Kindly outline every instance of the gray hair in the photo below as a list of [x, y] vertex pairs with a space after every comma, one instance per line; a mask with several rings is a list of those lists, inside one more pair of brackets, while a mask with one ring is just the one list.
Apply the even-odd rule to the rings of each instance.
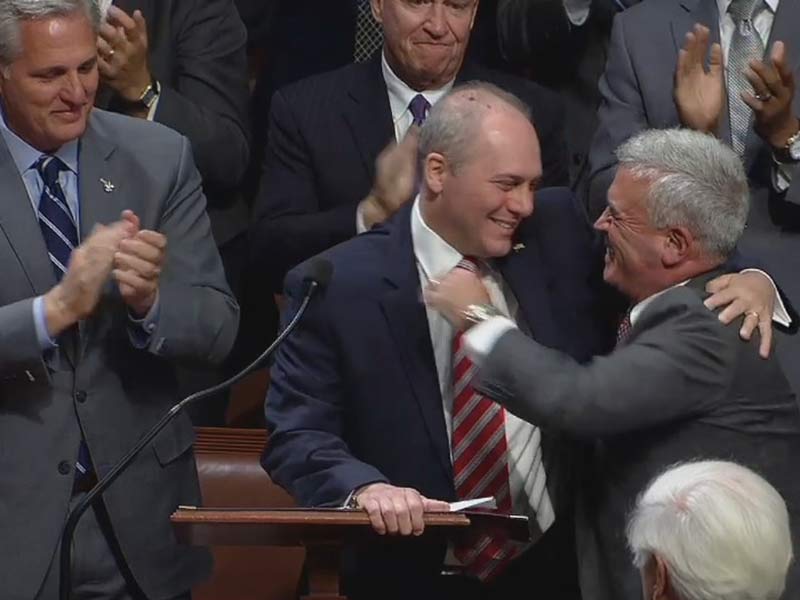
[[701, 461], [673, 466], [655, 479], [640, 497], [628, 525], [628, 543], [634, 555], [634, 562], [641, 569], [654, 555], [666, 562], [669, 582], [682, 600], [777, 600], [784, 590], [787, 571], [793, 555], [787, 508], [781, 496], [766, 480], [745, 467], [726, 461]]
[[60, 16], [66, 16], [81, 11], [88, 17], [95, 31], [98, 31], [101, 23], [101, 13], [97, 0], [0, 0], [0, 66], [7, 66], [19, 57], [22, 51], [20, 35], [20, 25], [21, 21], [43, 19]]
[[433, 106], [420, 132], [419, 149], [419, 156], [422, 161], [432, 152], [440, 153], [446, 157], [451, 169], [456, 170], [470, 159], [475, 140], [478, 135], [484, 118], [490, 110], [490, 106], [484, 101], [493, 97], [521, 113], [526, 119], [531, 120], [530, 108], [516, 96], [490, 83], [479, 81], [472, 81], [455, 87], [446, 94]]
[[621, 145], [616, 152], [620, 167], [628, 169], [635, 178], [650, 180], [651, 184], [646, 201], [646, 206], [651, 224], [660, 229], [682, 226], [687, 228], [697, 239], [707, 254], [724, 260], [734, 249], [745, 227], [749, 208], [749, 191], [746, 173], [740, 159], [734, 151], [713, 136], [685, 129], [646, 130]]

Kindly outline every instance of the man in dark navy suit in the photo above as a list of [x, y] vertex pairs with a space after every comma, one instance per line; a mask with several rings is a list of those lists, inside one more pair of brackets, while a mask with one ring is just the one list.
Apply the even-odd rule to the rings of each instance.
[[[454, 396], [454, 332], [444, 320], [426, 312], [420, 293], [430, 280], [448, 271], [467, 255], [476, 262], [485, 280], [496, 290], [496, 305], [544, 342], [582, 360], [607, 346], [608, 337], [594, 327], [598, 304], [588, 282], [600, 267], [593, 259], [591, 234], [569, 192], [555, 189], [537, 195], [536, 218], [524, 221], [533, 211], [534, 188], [542, 178], [539, 142], [521, 101], [483, 82], [458, 88], [434, 106], [420, 135], [420, 151], [424, 158], [422, 192], [385, 224], [322, 254], [335, 265], [333, 280], [277, 355], [266, 405], [270, 441], [263, 464], [274, 480], [291, 492], [301, 505], [356, 506], [367, 511], [377, 532], [402, 535], [398, 542], [354, 548], [345, 568], [348, 593], [372, 597], [436, 590], [439, 598], [451, 595], [504, 597], [519, 577], [534, 577], [544, 597], [577, 598], [569, 500], [565, 495], [565, 452], [548, 435], [508, 414], [495, 433], [503, 440], [508, 510], [528, 514], [538, 543], [493, 570], [488, 559], [477, 568], [457, 550], [447, 561], [445, 543], [421, 543], [408, 535], [422, 532], [422, 512], [464, 497], [451, 454], [461, 455], [452, 425], [460, 420]], [[288, 319], [299, 307], [305, 264], [289, 272], [286, 285]], [[445, 563], [477, 576], [473, 579], [439, 576]]]
[[[286, 271], [300, 262], [381, 222], [414, 197], [416, 145], [414, 133], [432, 105], [456, 83], [477, 80], [489, 81], [516, 95], [529, 105], [541, 141], [544, 185], [567, 184], [566, 160], [562, 136], [563, 111], [556, 95], [531, 82], [463, 63], [479, 0], [412, 2], [407, 0], [371, 0], [373, 16], [383, 25], [384, 49], [368, 61], [305, 79], [276, 92], [270, 107], [268, 143], [260, 187], [255, 203], [252, 253], [260, 271], [279, 289]], [[420, 107], [416, 110], [411, 106], [414, 99]]]

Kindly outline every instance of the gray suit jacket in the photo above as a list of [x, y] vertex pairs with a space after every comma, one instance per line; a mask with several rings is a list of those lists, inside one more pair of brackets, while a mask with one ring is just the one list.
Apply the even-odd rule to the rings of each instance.
[[[591, 218], [596, 218], [606, 205], [606, 194], [616, 168], [615, 148], [633, 135], [647, 128], [663, 128], [679, 126], [679, 120], [673, 98], [673, 79], [678, 51], [683, 44], [684, 36], [697, 21], [711, 28], [712, 41], [719, 41], [719, 19], [715, 0], [648, 0], [621, 13], [615, 19], [606, 71], [600, 81], [602, 100], [598, 114], [599, 124], [590, 152], [590, 173], [583, 190]], [[747, 227], [739, 245], [740, 252], [772, 275], [792, 302], [800, 301], [800, 205], [800, 166], [793, 167], [793, 183], [786, 193], [778, 194], [771, 184], [773, 161], [770, 148], [751, 129], [744, 157], [752, 191], [750, 212]], [[800, 81], [800, 3], [787, 0], [780, 2], [772, 27], [769, 46], [776, 40], [785, 40], [796, 78]], [[800, 393], [800, 337], [779, 336], [777, 354], [796, 393]], [[722, 140], [731, 141], [728, 114], [724, 110], [720, 133]], [[800, 115], [800, 92], [794, 98], [794, 113]]]
[[[481, 389], [514, 413], [545, 428], [552, 428], [579, 438], [596, 441], [593, 452], [587, 459], [579, 501], [577, 528], [581, 584], [584, 600], [641, 600], [641, 584], [625, 542], [626, 519], [635, 499], [653, 477], [675, 462], [703, 458], [729, 459], [750, 467], [765, 476], [785, 497], [793, 524], [795, 544], [800, 540], [800, 482], [795, 469], [800, 450], [800, 415], [794, 397], [776, 359], [760, 359], [756, 343], [739, 340], [737, 326], [724, 326], [702, 303], [707, 277], [700, 277], [685, 287], [670, 289], [645, 308], [627, 340], [612, 353], [581, 366], [563, 353], [543, 347], [516, 330], [502, 336], [481, 370]], [[800, 567], [795, 563], [791, 568], [785, 599], [797, 598], [800, 591]]]
[[[166, 127], [94, 109], [80, 144], [79, 175], [82, 238], [88, 236], [94, 224], [116, 221], [124, 208], [132, 209], [141, 219], [142, 227], [165, 233], [169, 243], [160, 286], [160, 316], [148, 348], [137, 350], [129, 338], [129, 317], [115, 285], [108, 283], [95, 314], [61, 338], [58, 370], [45, 363], [37, 341], [32, 314], [32, 300], [56, 284], [43, 239], [25, 188], [5, 144], [0, 140], [0, 265], [3, 280], [0, 291], [0, 584], [5, 600], [29, 600], [35, 597], [52, 559], [58, 561], [57, 545], [69, 503], [81, 428], [97, 471], [102, 476], [178, 398], [174, 367], [177, 360], [206, 364], [222, 361], [234, 341], [239, 310], [228, 289], [211, 233], [198, 173], [193, 164], [188, 141]], [[188, 417], [182, 415], [166, 428], [104, 496], [110, 519], [132, 573], [149, 598], [169, 598], [187, 590], [208, 571], [210, 560], [205, 550], [176, 545], [168, 515], [180, 504], [198, 504], [199, 490], [192, 451], [193, 431]], [[113, 182], [114, 190], [106, 193], [100, 179]]]

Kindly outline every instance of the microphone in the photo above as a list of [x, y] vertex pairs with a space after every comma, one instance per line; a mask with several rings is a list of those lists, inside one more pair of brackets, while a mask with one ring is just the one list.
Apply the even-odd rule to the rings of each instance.
[[139, 440], [95, 485], [68, 515], [62, 535], [61, 541], [59, 585], [59, 600], [69, 600], [71, 581], [71, 544], [75, 529], [81, 517], [92, 504], [94, 500], [110, 486], [133, 461], [155, 436], [188, 405], [218, 393], [232, 386], [260, 366], [265, 359], [272, 354], [293, 330], [305, 312], [313, 296], [327, 288], [333, 273], [333, 265], [327, 259], [317, 258], [312, 261], [302, 281], [304, 292], [303, 300], [296, 314], [266, 350], [241, 371], [228, 379], [209, 388], [193, 393], [176, 404], [148, 431]]

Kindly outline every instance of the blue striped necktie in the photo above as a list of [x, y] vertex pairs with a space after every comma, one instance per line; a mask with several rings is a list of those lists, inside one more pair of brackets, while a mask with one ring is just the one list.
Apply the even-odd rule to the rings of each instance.
[[[39, 223], [57, 281], [61, 280], [67, 269], [71, 253], [79, 244], [77, 227], [59, 180], [60, 173], [67, 170], [67, 166], [57, 157], [50, 155], [42, 155], [34, 165], [44, 184], [40, 198], [38, 210]], [[80, 442], [76, 467], [76, 477], [84, 476], [92, 471], [91, 460], [87, 445], [82, 437]]]
[[68, 206], [64, 192], [59, 181], [60, 172], [67, 170], [66, 166], [59, 158], [49, 155], [43, 155], [36, 163], [35, 167], [44, 184], [40, 198], [38, 212], [38, 219], [57, 281], [60, 281], [67, 269], [71, 253], [78, 245], [78, 238], [77, 229], [74, 218]]

